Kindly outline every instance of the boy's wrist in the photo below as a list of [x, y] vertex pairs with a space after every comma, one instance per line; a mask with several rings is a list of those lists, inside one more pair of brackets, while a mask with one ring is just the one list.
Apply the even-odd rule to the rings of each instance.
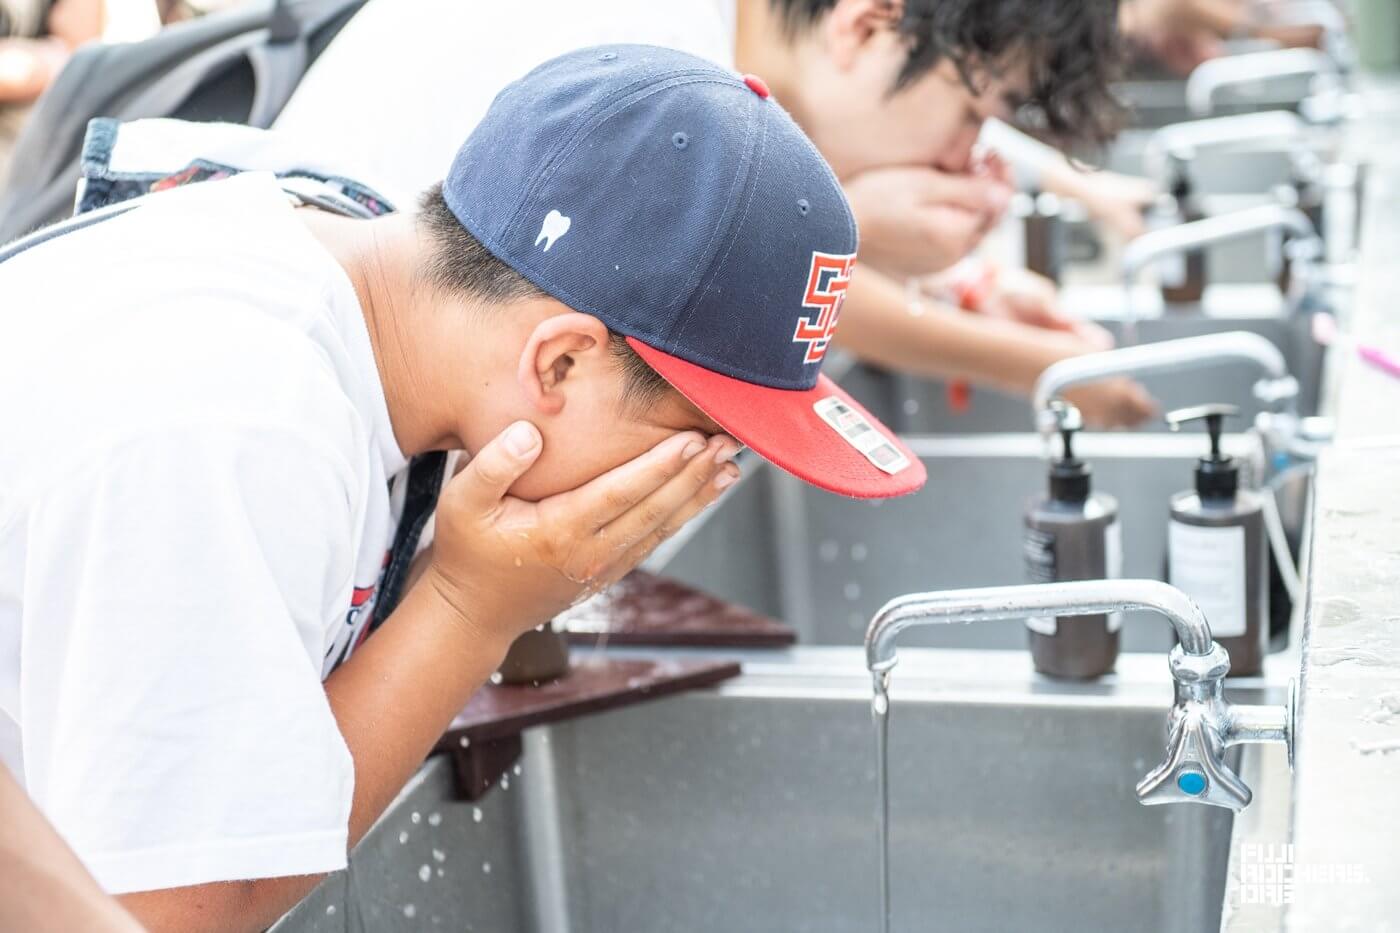
[[435, 565], [429, 565], [419, 582], [410, 592], [409, 596], [416, 595], [429, 604], [431, 614], [448, 624], [436, 626], [433, 630], [450, 637], [454, 645], [449, 650], [462, 650], [477, 661], [488, 654], [502, 659], [517, 635], [515, 626], [508, 623], [509, 613], [493, 606], [491, 600], [468, 596], [459, 585], [441, 573]]

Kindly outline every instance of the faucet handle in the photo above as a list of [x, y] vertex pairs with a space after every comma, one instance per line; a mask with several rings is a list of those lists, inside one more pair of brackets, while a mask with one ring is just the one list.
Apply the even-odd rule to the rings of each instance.
[[1224, 761], [1225, 743], [1209, 723], [1204, 710], [1191, 704], [1176, 718], [1171, 728], [1166, 760], [1138, 783], [1136, 790], [1139, 801], [1145, 805], [1186, 802], [1193, 802], [1225, 807], [1235, 811], [1243, 810], [1252, 800], [1252, 792]]

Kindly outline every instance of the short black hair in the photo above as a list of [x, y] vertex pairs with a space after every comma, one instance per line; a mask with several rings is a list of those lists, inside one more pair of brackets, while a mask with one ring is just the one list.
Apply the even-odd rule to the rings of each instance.
[[[547, 296], [545, 292], [491, 252], [460, 223], [445, 201], [441, 185], [429, 189], [420, 199], [418, 221], [431, 240], [432, 251], [421, 272], [427, 284], [447, 293], [493, 303], [505, 303]], [[630, 347], [623, 336], [609, 330], [610, 352], [623, 376], [623, 405], [642, 408], [661, 400], [671, 386]]]
[[[1030, 90], [1021, 119], [1034, 130], [1061, 144], [1086, 143], [1100, 145], [1110, 140], [1120, 128], [1125, 110], [1112, 91], [1112, 83], [1120, 76], [1125, 54], [1117, 24], [1119, 0], [903, 0], [897, 30], [907, 43], [908, 57], [891, 92], [902, 90], [947, 59], [955, 65], [965, 85], [979, 93], [988, 79], [1023, 61], [1029, 65]], [[769, 0], [793, 34], [809, 27], [835, 7], [839, 0]]]

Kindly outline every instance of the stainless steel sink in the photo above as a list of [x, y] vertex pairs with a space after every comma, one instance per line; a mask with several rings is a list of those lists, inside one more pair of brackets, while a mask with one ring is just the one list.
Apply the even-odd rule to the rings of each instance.
[[[717, 931], [862, 931], [875, 928], [876, 901], [873, 738], [867, 680], [858, 649], [804, 649], [746, 661], [744, 676], [721, 687], [528, 732], [520, 772], [487, 796], [477, 823], [471, 805], [452, 802], [446, 762], [432, 760], [352, 857], [350, 877], [334, 876], [274, 929], [278, 931], [520, 930], [577, 933]], [[893, 689], [890, 751], [894, 928], [946, 933], [1113, 930], [1201, 933], [1218, 929], [1231, 841], [1230, 811], [1196, 806], [1141, 807], [1133, 783], [1160, 759], [1171, 688], [1163, 657], [1132, 657], [1112, 682], [1070, 688], [1037, 679], [1024, 656], [1002, 652], [934, 652], [903, 650]], [[1277, 780], [1256, 789], [1278, 802], [1290, 789]]]
[[[946, 383], [856, 367], [841, 380], [844, 387], [900, 434], [952, 434], [1020, 432], [1031, 429], [1034, 422], [1028, 401], [987, 389], [975, 389], [969, 410], [959, 411], [950, 406]], [[1305, 317], [1284, 318], [1276, 307], [1253, 312], [1237, 307], [1229, 312], [1210, 307], [1214, 293], [1206, 293], [1207, 310], [1165, 312], [1150, 305], [1153, 295], [1139, 291], [1137, 300], [1148, 316], [1137, 322], [1138, 343], [1238, 330], [1260, 334], [1279, 347], [1301, 387], [1300, 412], [1315, 414], [1325, 352], [1311, 339]], [[1225, 366], [1174, 374], [1161, 374], [1142, 381], [1166, 409], [1210, 402], [1228, 402], [1242, 406], [1241, 425], [1250, 424], [1261, 408], [1251, 392], [1259, 374]], [[1084, 289], [1066, 296], [1075, 308], [1105, 325], [1123, 343], [1124, 320], [1121, 313], [1107, 310], [1123, 303], [1121, 289]], [[1166, 431], [1163, 421], [1143, 425], [1141, 432]], [[1228, 297], [1238, 291], [1220, 290], [1219, 294]]]
[[[722, 505], [685, 530], [654, 555], [648, 567], [783, 620], [797, 629], [801, 644], [858, 645], [873, 614], [887, 600], [903, 593], [1025, 582], [1021, 548], [1023, 511], [1029, 499], [1045, 489], [1046, 464], [1039, 436], [1017, 434], [908, 438], [929, 471], [928, 486], [913, 496], [884, 504], [848, 500], [814, 490], [762, 463], [748, 464], [745, 477]], [[1164, 573], [1169, 496], [1191, 484], [1193, 465], [1205, 446], [1202, 437], [1175, 435], [1110, 435], [1089, 433], [1080, 437], [1076, 451], [1094, 466], [1096, 489], [1116, 495], [1120, 501], [1125, 577], [1161, 578]], [[939, 647], [1025, 649], [1025, 633], [1016, 625], [942, 626], [908, 633], [909, 644]], [[1168, 629], [1157, 618], [1129, 616], [1122, 634], [1123, 651], [1165, 651], [1172, 643]], [[1258, 447], [1251, 436], [1228, 436], [1228, 450], [1256, 462]]]

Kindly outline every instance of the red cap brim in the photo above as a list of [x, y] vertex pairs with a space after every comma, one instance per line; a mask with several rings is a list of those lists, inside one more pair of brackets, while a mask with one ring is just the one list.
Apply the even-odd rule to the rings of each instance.
[[[655, 349], [629, 336], [628, 343], [644, 361], [728, 433], [783, 470], [819, 488], [850, 497], [866, 499], [892, 498], [915, 492], [926, 483], [926, 467], [905, 444], [825, 375], [821, 376], [812, 390], [788, 390], [765, 387], [726, 376]], [[892, 474], [879, 467], [818, 413], [817, 404], [833, 397], [858, 414], [907, 460], [907, 465]]]

